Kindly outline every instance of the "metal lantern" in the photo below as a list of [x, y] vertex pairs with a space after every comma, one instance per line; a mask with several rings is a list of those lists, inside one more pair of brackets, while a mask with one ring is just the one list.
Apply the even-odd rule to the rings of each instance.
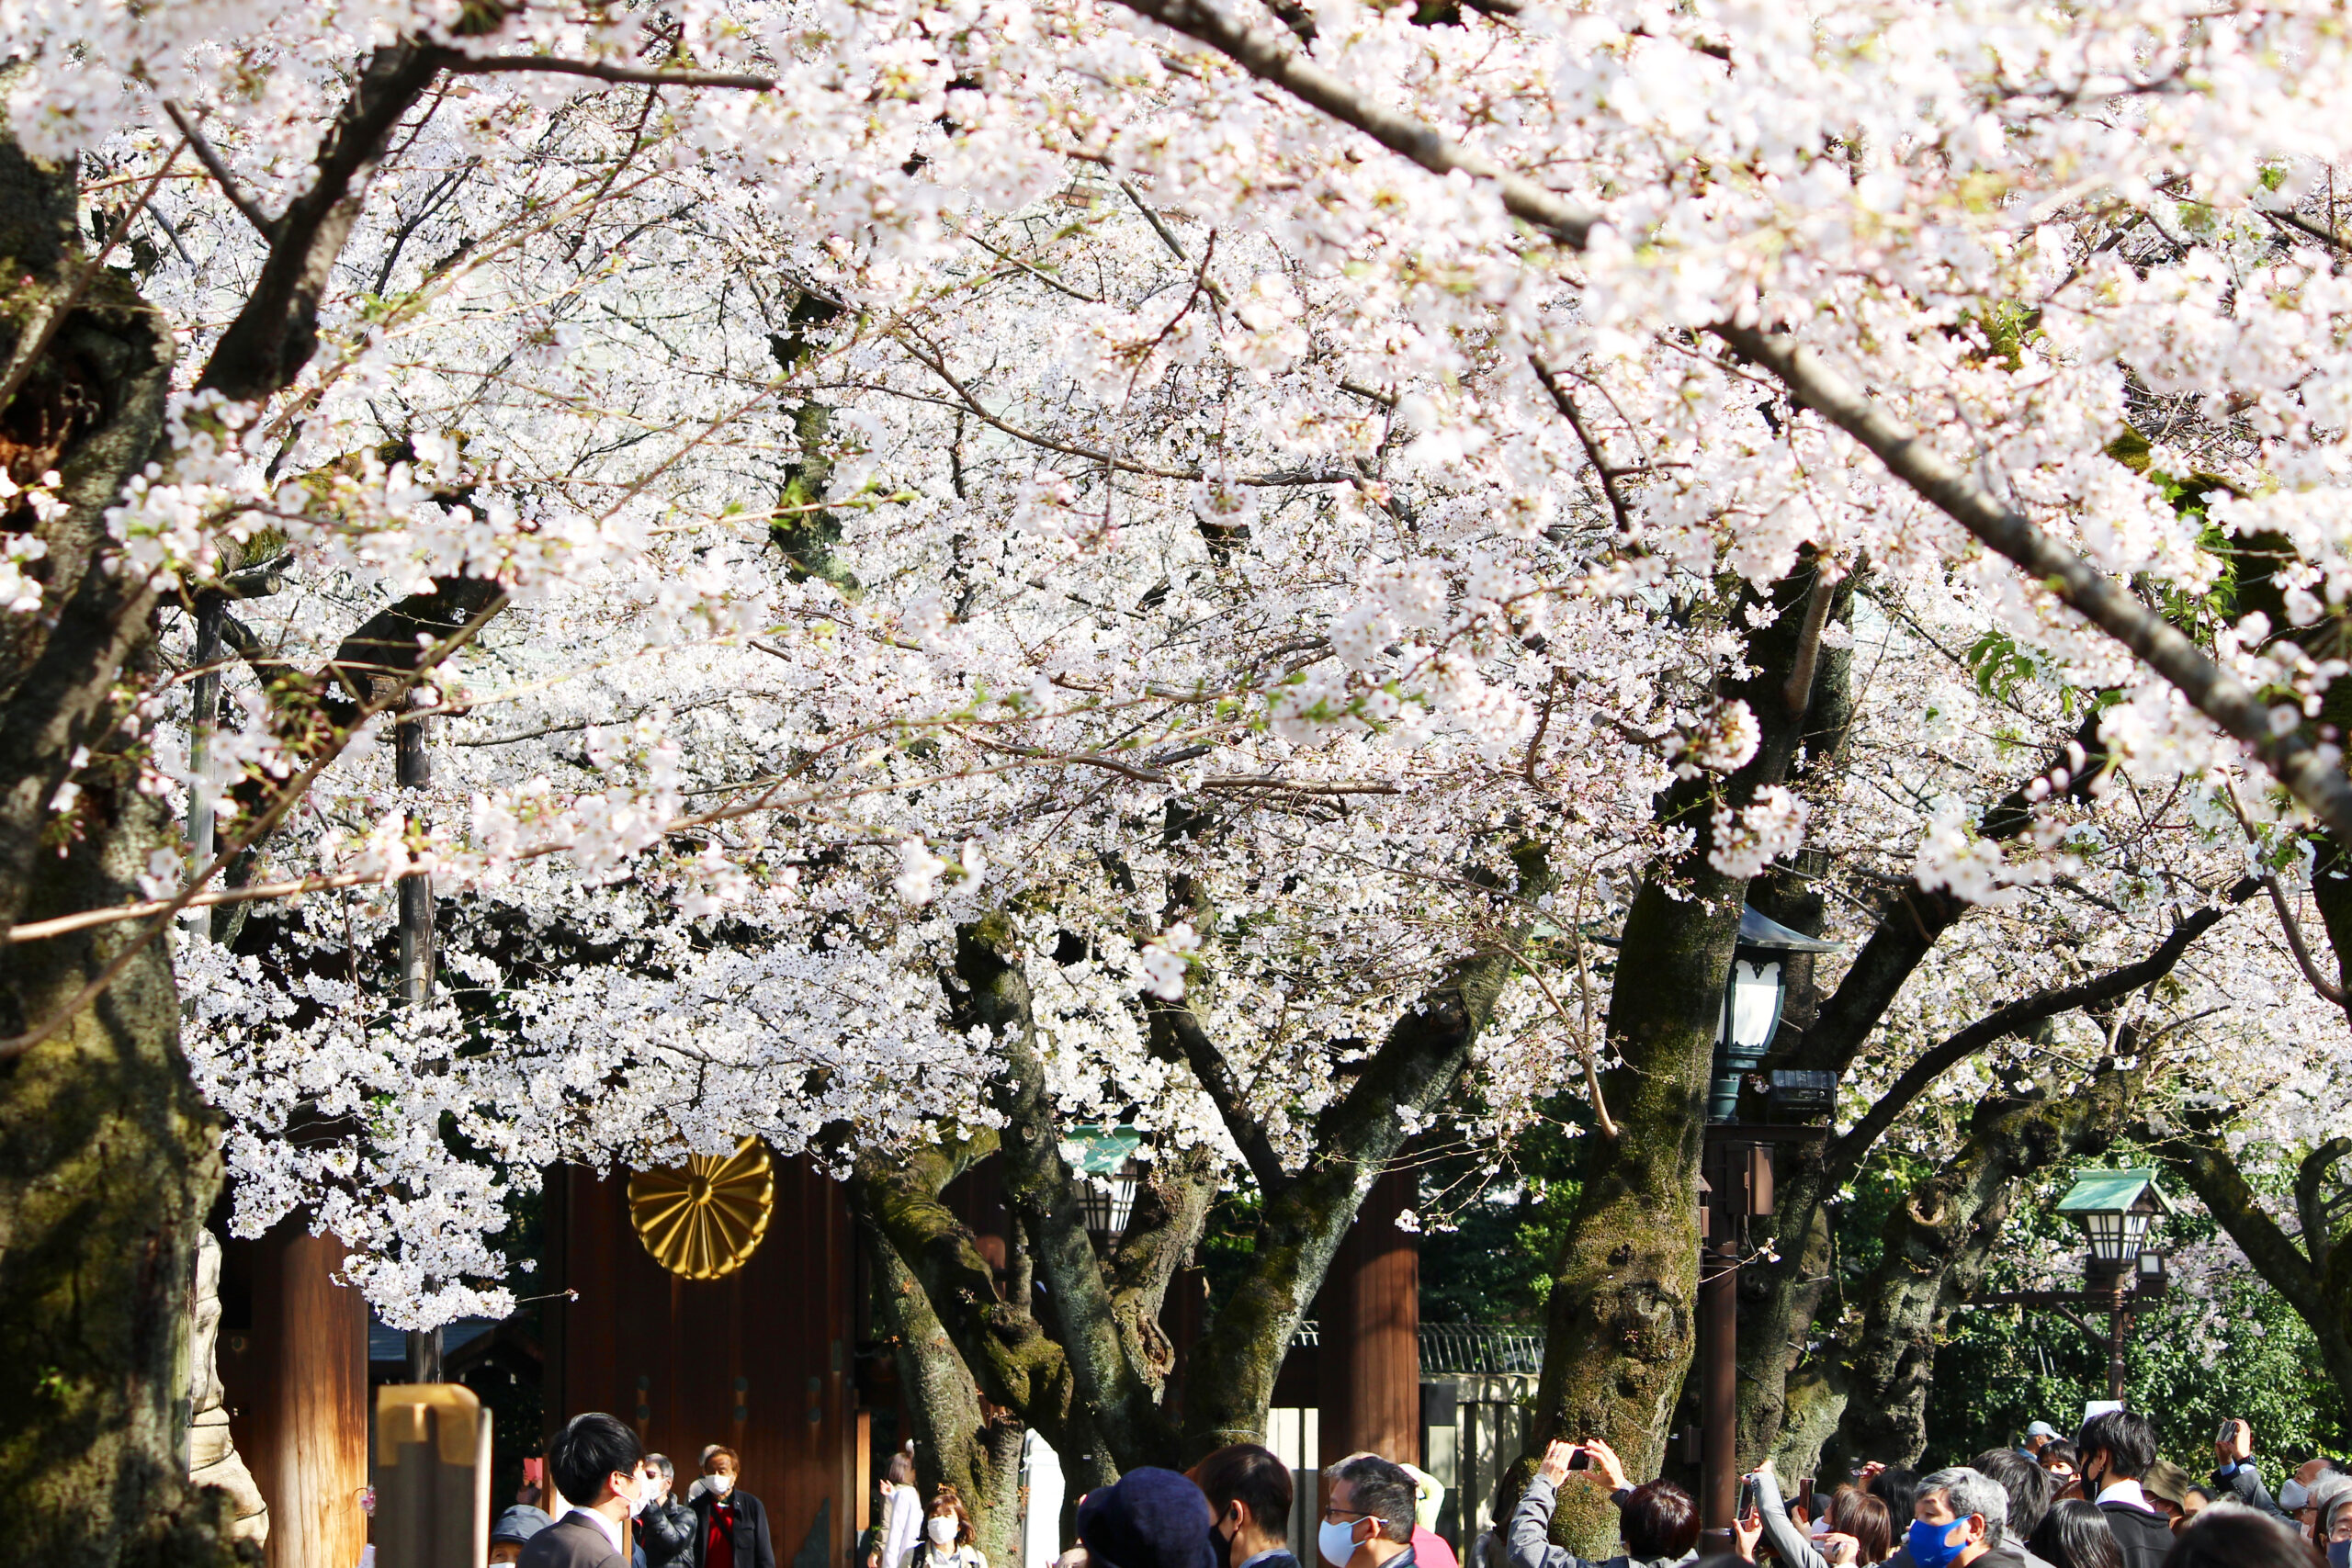
[[1124, 1234], [1131, 1216], [1136, 1194], [1146, 1171], [1143, 1133], [1132, 1127], [1076, 1126], [1060, 1148], [1065, 1159], [1083, 1181], [1080, 1201], [1088, 1232], [1099, 1244], [1106, 1244]]
[[[2137, 1273], [2152, 1219], [2176, 1212], [2173, 1204], [2155, 1183], [2155, 1171], [2146, 1168], [2080, 1170], [2054, 1210], [2082, 1224], [2089, 1246], [2088, 1270], [2093, 1275], [2110, 1279], [2126, 1272]], [[2162, 1278], [2162, 1258], [2157, 1258], [2156, 1276]]]
[[1785, 998], [1786, 960], [1792, 954], [1840, 952], [1840, 945], [1804, 935], [1744, 906], [1731, 971], [1726, 983], [1719, 1022], [1714, 1067], [1709, 1100], [1709, 1120], [1728, 1122], [1736, 1112], [1740, 1077], [1760, 1067], [1779, 1029]]

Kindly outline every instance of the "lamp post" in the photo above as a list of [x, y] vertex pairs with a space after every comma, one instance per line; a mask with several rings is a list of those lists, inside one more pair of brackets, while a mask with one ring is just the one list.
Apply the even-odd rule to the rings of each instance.
[[1736, 1121], [1742, 1081], [1760, 1069], [1779, 1031], [1785, 1004], [1788, 962], [1794, 954], [1838, 952], [1841, 944], [1814, 939], [1744, 907], [1731, 967], [1725, 982], [1709, 1092], [1702, 1156], [1701, 1280], [1698, 1300], [1702, 1415], [1700, 1438], [1702, 1521], [1711, 1550], [1730, 1551], [1738, 1475], [1736, 1447], [1736, 1299], [1739, 1261], [1747, 1244], [1748, 1222], [1773, 1213], [1773, 1145], [1818, 1138], [1832, 1107], [1836, 1075], [1809, 1072], [1774, 1072], [1768, 1099], [1772, 1122], [1742, 1124]]
[[2123, 1400], [2126, 1376], [2125, 1350], [2138, 1306], [2164, 1293], [2167, 1286], [2164, 1253], [2148, 1246], [2151, 1224], [2177, 1211], [2156, 1182], [2153, 1168], [2081, 1169], [2053, 1210], [2082, 1225], [2088, 1247], [2085, 1261], [2085, 1288], [2078, 1292], [1987, 1292], [1972, 1298], [1968, 1305], [2018, 1305], [2060, 1311], [2097, 1343], [2099, 1338], [2073, 1308], [2107, 1308], [2108, 1397], [2116, 1402]]

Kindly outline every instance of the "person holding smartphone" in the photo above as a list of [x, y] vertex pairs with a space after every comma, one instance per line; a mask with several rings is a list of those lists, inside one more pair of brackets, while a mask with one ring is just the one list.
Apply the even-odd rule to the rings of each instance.
[[2253, 1461], [2253, 1444], [2250, 1423], [2235, 1417], [2222, 1423], [2213, 1446], [2217, 1462], [2211, 1477], [2225, 1495], [2278, 1520], [2291, 1522], [2290, 1517], [2268, 1491]]
[[1784, 1568], [1860, 1568], [1884, 1561], [1893, 1551], [1893, 1531], [1884, 1504], [1869, 1493], [1849, 1489], [1831, 1498], [1826, 1516], [1827, 1530], [1812, 1540], [1791, 1520], [1774, 1470], [1768, 1461], [1746, 1479], [1753, 1488], [1757, 1524], [1763, 1540]]
[[[1604, 1441], [1593, 1438], [1582, 1443], [1552, 1441], [1514, 1511], [1508, 1532], [1508, 1555], [1511, 1568], [1596, 1568], [1596, 1564], [1550, 1542], [1549, 1529], [1557, 1503], [1557, 1491], [1574, 1471], [1584, 1471], [1591, 1482], [1606, 1487], [1620, 1513], [1625, 1552], [1598, 1562], [1597, 1568], [1664, 1568], [1695, 1560], [1700, 1527], [1697, 1506], [1687, 1493], [1670, 1482], [1657, 1480], [1637, 1487], [1631, 1484], [1614, 1450]], [[1757, 1532], [1752, 1520], [1736, 1523], [1734, 1529], [1742, 1558], [1753, 1562]]]

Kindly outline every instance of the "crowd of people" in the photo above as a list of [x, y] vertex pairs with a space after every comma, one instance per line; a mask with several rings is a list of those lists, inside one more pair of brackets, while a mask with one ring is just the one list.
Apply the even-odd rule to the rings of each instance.
[[[2091, 1416], [2070, 1443], [2043, 1422], [2030, 1427], [2024, 1447], [1996, 1450], [1927, 1475], [1872, 1462], [1832, 1494], [1788, 1499], [1769, 1464], [1746, 1478], [1724, 1564], [1769, 1558], [1787, 1568], [1835, 1568], [1885, 1563], [1903, 1568], [2352, 1568], [2352, 1475], [2325, 1457], [2303, 1461], [2273, 1496], [2260, 1474], [2247, 1422], [2227, 1422], [2213, 1442], [2216, 1464], [2208, 1482], [2198, 1482], [2159, 1455], [2157, 1432], [2146, 1415], [2117, 1408]], [[1600, 1440], [1553, 1443], [1517, 1506], [1503, 1540], [1481, 1542], [1481, 1568], [1595, 1568], [1549, 1540], [1560, 1487], [1578, 1470], [1610, 1492], [1621, 1514], [1623, 1551], [1600, 1568], [1651, 1568], [1701, 1561], [1699, 1512], [1689, 1493], [1668, 1480], [1631, 1484], [1614, 1450]]]
[[[2159, 1455], [2156, 1428], [2143, 1414], [2113, 1408], [2088, 1418], [2072, 1442], [2036, 1422], [2018, 1449], [1998, 1449], [1923, 1476], [1903, 1467], [1866, 1463], [1848, 1485], [1789, 1496], [1769, 1464], [1746, 1477], [1725, 1551], [1702, 1557], [1700, 1508], [1686, 1490], [1665, 1478], [1633, 1484], [1617, 1453], [1601, 1439], [1552, 1442], [1501, 1532], [1479, 1538], [1470, 1568], [1667, 1568], [1675, 1564], [1770, 1562], [1794, 1568], [2352, 1568], [2352, 1474], [2326, 1457], [2305, 1461], [2272, 1493], [2262, 1476], [2247, 1422], [2226, 1423], [2214, 1440], [2211, 1478], [2198, 1482]], [[575, 1416], [551, 1444], [543, 1467], [546, 1491], [507, 1509], [494, 1529], [491, 1562], [529, 1568], [776, 1568], [764, 1509], [737, 1485], [738, 1456], [718, 1445], [704, 1451], [701, 1478], [678, 1500], [671, 1460], [641, 1450], [634, 1431], [608, 1415]], [[1218, 1450], [1184, 1472], [1142, 1466], [1079, 1499], [1076, 1544], [1056, 1568], [1301, 1568], [1289, 1546], [1294, 1473], [1271, 1450], [1245, 1442]], [[1442, 1487], [1414, 1468], [1363, 1452], [1334, 1463], [1316, 1532], [1317, 1568], [1462, 1568], [1432, 1526]], [[968, 1506], [951, 1484], [921, 1497], [910, 1456], [899, 1453], [882, 1483], [883, 1513], [863, 1547], [865, 1568], [987, 1568]], [[1618, 1508], [1623, 1551], [1594, 1562], [1550, 1540], [1561, 1490], [1574, 1480], [1603, 1488]]]
[[759, 1499], [739, 1488], [740, 1457], [725, 1445], [710, 1445], [701, 1454], [701, 1473], [681, 1499], [676, 1494], [674, 1462], [665, 1455], [645, 1451], [633, 1430], [610, 1415], [593, 1413], [575, 1417], [560, 1432], [514, 1505], [504, 1509], [492, 1528], [488, 1562], [532, 1568], [776, 1568], [766, 1513]]

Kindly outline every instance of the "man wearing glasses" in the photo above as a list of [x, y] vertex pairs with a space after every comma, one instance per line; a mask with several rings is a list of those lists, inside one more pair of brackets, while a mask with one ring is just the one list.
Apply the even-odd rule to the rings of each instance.
[[1323, 1513], [1317, 1534], [1318, 1553], [1331, 1568], [1415, 1568], [1411, 1542], [1418, 1489], [1411, 1476], [1399, 1466], [1367, 1453], [1348, 1457], [1335, 1468], [1329, 1501]]

